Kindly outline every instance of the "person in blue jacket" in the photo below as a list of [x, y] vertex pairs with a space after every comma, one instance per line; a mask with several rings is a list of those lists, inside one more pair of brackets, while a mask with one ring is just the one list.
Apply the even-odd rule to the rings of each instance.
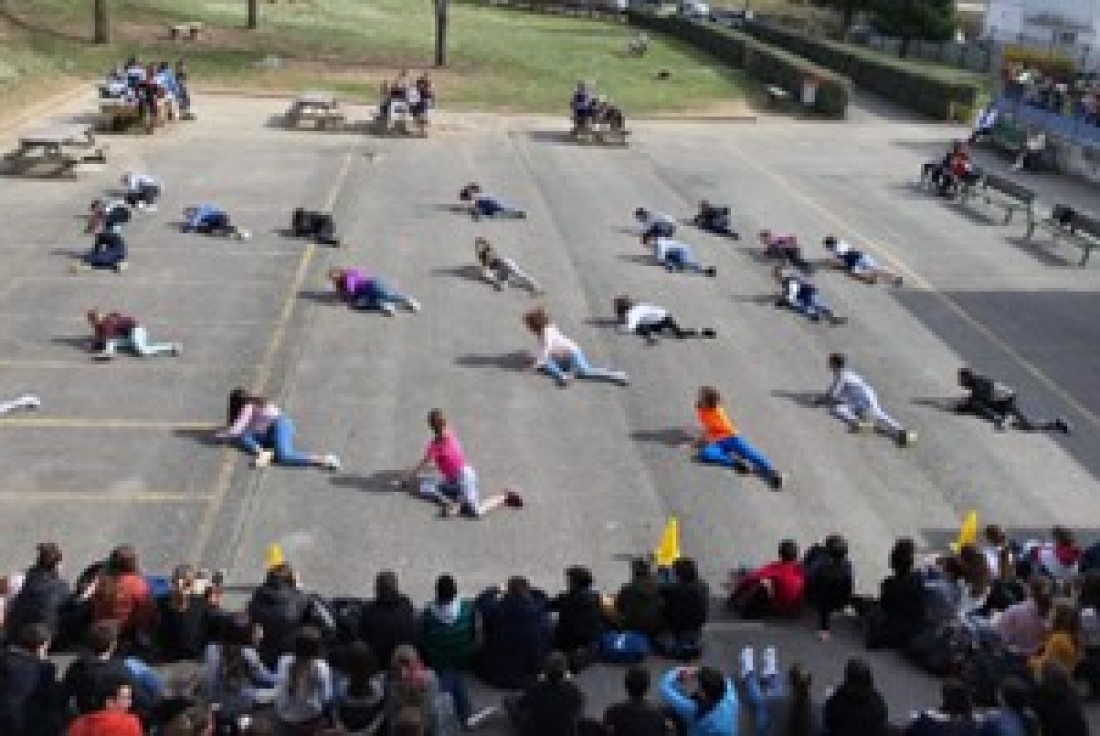
[[184, 213], [184, 221], [181, 227], [183, 232], [196, 232], [201, 234], [231, 236], [241, 240], [246, 240], [251, 236], [248, 231], [233, 224], [228, 213], [218, 205], [209, 203], [204, 203], [185, 208]]
[[684, 729], [685, 736], [737, 736], [739, 723], [739, 706], [735, 688], [732, 682], [716, 669], [708, 667], [679, 667], [666, 672], [661, 679], [660, 693], [667, 705], [673, 710]]

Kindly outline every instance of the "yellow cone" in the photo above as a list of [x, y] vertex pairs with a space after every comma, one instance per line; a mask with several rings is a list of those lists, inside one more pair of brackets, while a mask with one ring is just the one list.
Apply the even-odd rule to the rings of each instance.
[[285, 559], [281, 545], [277, 543], [273, 543], [267, 547], [265, 555], [265, 565], [268, 570], [284, 563]]
[[951, 546], [952, 551], [956, 553], [965, 545], [976, 543], [978, 534], [978, 519], [976, 510], [969, 510], [965, 516], [959, 530], [956, 540]]
[[654, 554], [657, 567], [668, 567], [681, 557], [679, 539], [678, 521], [676, 517], [669, 517], [661, 536]]

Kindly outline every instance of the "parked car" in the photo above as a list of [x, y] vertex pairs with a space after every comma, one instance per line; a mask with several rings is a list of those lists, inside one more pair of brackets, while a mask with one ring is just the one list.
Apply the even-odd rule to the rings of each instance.
[[681, 16], [697, 20], [706, 20], [710, 15], [710, 9], [707, 3], [696, 0], [684, 0], [680, 3], [678, 12]]

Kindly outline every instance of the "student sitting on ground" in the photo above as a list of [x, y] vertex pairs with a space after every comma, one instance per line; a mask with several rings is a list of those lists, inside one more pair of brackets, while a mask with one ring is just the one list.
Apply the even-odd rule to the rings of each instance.
[[671, 736], [675, 731], [662, 709], [650, 702], [646, 697], [650, 687], [650, 675], [643, 665], [633, 665], [627, 669], [624, 678], [627, 700], [608, 706], [603, 718], [603, 726], [607, 736]]
[[163, 190], [163, 182], [158, 178], [149, 174], [135, 173], [127, 173], [122, 176], [121, 182], [126, 188], [125, 201], [131, 207], [135, 207], [140, 210], [155, 211], [157, 202]]
[[787, 538], [779, 543], [778, 550], [778, 559], [754, 570], [740, 569], [733, 573], [727, 586], [730, 593], [729, 606], [743, 618], [757, 619], [775, 616], [787, 617], [796, 616], [801, 612], [805, 594], [805, 572], [799, 560], [799, 550], [796, 542]]
[[648, 233], [642, 236], [642, 244], [651, 249], [655, 261], [666, 268], [670, 272], [677, 272], [690, 271], [710, 277], [716, 276], [716, 269], [712, 267], [704, 267], [696, 259], [692, 250], [688, 245], [676, 240]]
[[414, 313], [420, 311], [420, 304], [414, 299], [394, 290], [379, 278], [369, 275], [363, 269], [349, 268], [331, 268], [328, 275], [338, 295], [351, 307], [360, 310], [380, 311], [388, 316], [393, 316], [399, 307]]
[[96, 199], [92, 204], [85, 231], [96, 233], [92, 249], [80, 257], [80, 261], [72, 265], [72, 271], [77, 272], [84, 269], [110, 269], [120, 273], [128, 268], [126, 243], [121, 234], [121, 226], [130, 220], [130, 211], [123, 202], [116, 200], [105, 201]]
[[793, 266], [803, 273], [808, 274], [812, 272], [813, 268], [808, 261], [804, 258], [797, 240], [797, 236], [793, 234], [776, 234], [769, 230], [761, 230], [758, 235], [758, 241], [764, 248], [764, 252], [767, 257], [779, 259]]
[[599, 95], [592, 109], [592, 123], [594, 127], [613, 133], [625, 133], [625, 118], [620, 108], [609, 100], [606, 96]]
[[428, 122], [430, 112], [435, 106], [435, 93], [432, 81], [429, 75], [425, 70], [415, 81], [413, 89], [416, 94], [417, 101], [409, 107], [415, 120], [422, 125]]
[[241, 387], [230, 392], [227, 413], [228, 426], [216, 433], [214, 437], [224, 440], [235, 440], [253, 459], [253, 467], [265, 467], [273, 463], [289, 466], [315, 466], [334, 471], [339, 470], [341, 466], [339, 458], [334, 454], [307, 454], [296, 450], [293, 445], [295, 427], [291, 419], [276, 405], [266, 398], [252, 394]]
[[119, 199], [110, 199], [106, 200], [97, 198], [91, 202], [86, 220], [85, 234], [98, 234], [105, 231], [116, 232], [121, 232], [121, 227], [131, 221], [131, 212], [127, 202]]
[[1061, 417], [1046, 421], [1035, 421], [1024, 413], [1017, 405], [1017, 394], [1014, 388], [964, 367], [958, 371], [958, 385], [968, 392], [967, 396], [956, 404], [955, 411], [961, 414], [973, 414], [992, 422], [998, 431], [1004, 431], [1007, 421], [1012, 420], [1014, 427], [1022, 431], [1058, 431], [1068, 435], [1071, 431], [1071, 427], [1067, 420]]
[[734, 230], [731, 217], [731, 209], [727, 206], [714, 206], [706, 200], [700, 202], [699, 211], [692, 220], [692, 224], [701, 229], [715, 234], [728, 236], [735, 240], [739, 240], [739, 234]]
[[741, 436], [721, 405], [721, 396], [716, 388], [705, 386], [700, 388], [696, 405], [697, 418], [701, 427], [701, 434], [694, 444], [697, 449], [697, 460], [703, 463], [720, 465], [743, 473], [753, 471], [767, 481], [773, 490], [779, 490], [785, 482], [785, 476], [776, 470], [767, 458]]
[[521, 219], [526, 218], [526, 213], [519, 209], [505, 204], [496, 197], [482, 192], [481, 186], [477, 183], [470, 183], [461, 189], [459, 193], [459, 200], [467, 204], [468, 210], [475, 221], [483, 217], [501, 217]]
[[552, 322], [548, 313], [543, 308], [537, 308], [526, 313], [523, 318], [525, 326], [537, 336], [540, 344], [540, 352], [533, 358], [532, 365], [533, 369], [546, 373], [562, 388], [567, 387], [571, 374], [580, 379], [602, 380], [626, 386], [630, 380], [624, 371], [594, 367], [588, 361], [585, 355], [577, 344], [562, 334], [558, 327]]
[[229, 215], [226, 211], [216, 204], [204, 203], [184, 209], [184, 222], [181, 228], [183, 232], [195, 232], [208, 235], [230, 236], [242, 240], [246, 240], [251, 236], [248, 231], [233, 224]]
[[893, 286], [897, 287], [903, 284], [902, 276], [891, 270], [880, 265], [877, 260], [870, 255], [853, 247], [849, 243], [830, 235], [824, 238], [823, 244], [825, 248], [835, 259], [834, 266], [843, 269], [850, 275], [858, 280], [868, 284], [875, 284], [881, 279], [888, 279]]
[[861, 432], [879, 429], [892, 438], [899, 447], [909, 446], [916, 441], [916, 433], [903, 427], [880, 407], [876, 391], [858, 374], [848, 368], [847, 358], [843, 354], [833, 353], [828, 358], [828, 367], [833, 377], [830, 387], [818, 400], [818, 404], [830, 406], [831, 413], [846, 423], [852, 432]]
[[182, 343], [155, 343], [150, 341], [148, 330], [134, 318], [118, 312], [105, 313], [97, 308], [87, 311], [86, 318], [95, 335], [92, 343], [93, 357], [99, 360], [108, 360], [114, 357], [120, 348], [130, 351], [141, 357], [164, 355], [179, 356], [182, 352]]
[[522, 288], [526, 288], [533, 297], [543, 294], [541, 287], [534, 279], [521, 269], [513, 259], [500, 257], [484, 237], [477, 237], [474, 242], [476, 256], [480, 270], [481, 277], [499, 291], [503, 289], [506, 284], [513, 283]]
[[662, 677], [660, 683], [661, 696], [670, 710], [674, 713], [683, 733], [687, 736], [713, 736], [737, 734], [739, 719], [739, 708], [736, 690], [732, 682], [719, 671], [710, 667], [679, 667], [668, 671]]
[[634, 218], [639, 224], [642, 236], [651, 235], [666, 238], [673, 237], [676, 227], [675, 219], [666, 214], [639, 207], [634, 212]]
[[791, 274], [785, 273], [782, 266], [777, 265], [772, 270], [773, 279], [780, 285], [780, 294], [775, 303], [776, 307], [784, 307], [789, 308], [805, 316], [812, 321], [817, 322], [823, 317], [833, 325], [840, 325], [846, 322], [846, 318], [835, 315], [831, 309], [822, 299], [818, 288], [807, 279]]
[[570, 105], [574, 127], [574, 133], [591, 125], [596, 97], [585, 81], [579, 81], [571, 98]]
[[[463, 449], [456, 436], [448, 427], [448, 423], [441, 409], [431, 409], [426, 420], [433, 434], [419, 463], [400, 477], [397, 483], [408, 484], [418, 480], [416, 490], [421, 496], [438, 503], [443, 516], [453, 516], [460, 514], [475, 518], [479, 518], [505, 505], [515, 508], [522, 507], [522, 499], [516, 491], [511, 490], [491, 496], [483, 500], [479, 496], [476, 471], [467, 460]], [[439, 475], [421, 476], [422, 472], [434, 465]]]
[[620, 330], [627, 333], [633, 333], [642, 337], [649, 344], [656, 344], [658, 334], [667, 332], [679, 339], [699, 337], [710, 338], [716, 337], [716, 331], [710, 328], [694, 329], [683, 329], [675, 320], [670, 311], [662, 307], [643, 303], [636, 303], [629, 295], [619, 295], [613, 301], [613, 307]]
[[831, 636], [831, 619], [833, 614], [842, 611], [852, 603], [855, 578], [852, 566], [848, 556], [848, 544], [841, 535], [834, 534], [827, 536], [822, 545], [814, 545], [807, 553], [803, 562], [806, 578], [806, 600], [816, 612], [818, 639], [828, 641]]

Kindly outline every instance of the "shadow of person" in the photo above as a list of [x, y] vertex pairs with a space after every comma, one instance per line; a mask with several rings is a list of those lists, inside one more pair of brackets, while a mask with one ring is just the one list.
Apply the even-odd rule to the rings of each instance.
[[495, 368], [501, 370], [521, 372], [527, 370], [531, 364], [530, 354], [526, 351], [513, 351], [506, 353], [494, 355], [468, 354], [456, 357], [455, 362], [459, 366], [480, 368], [484, 367]]
[[459, 204], [446, 204], [437, 203], [433, 207], [436, 211], [447, 212], [469, 216], [470, 212], [469, 205]]
[[230, 443], [219, 439], [215, 435], [217, 428], [213, 425], [209, 428], [178, 428], [171, 431], [174, 436], [189, 440], [197, 444], [208, 447], [216, 447], [220, 446], [231, 447]]
[[334, 486], [358, 490], [371, 493], [408, 493], [409, 486], [399, 484], [403, 473], [397, 470], [382, 470], [367, 475], [338, 473], [330, 476], [330, 483]]
[[630, 437], [635, 441], [659, 444], [669, 447], [682, 447], [690, 444], [694, 438], [682, 428], [676, 427], [648, 430], [635, 430], [630, 433]]
[[474, 264], [468, 264], [462, 266], [432, 269], [430, 273], [434, 276], [449, 276], [482, 283], [483, 279], [480, 270]]
[[342, 301], [337, 293], [331, 290], [302, 289], [298, 293], [299, 298], [319, 304], [340, 304]]
[[591, 326], [599, 328], [612, 329], [617, 328], [619, 324], [618, 320], [611, 318], [592, 318], [585, 320], [585, 324]]
[[61, 336], [49, 338], [51, 343], [57, 345], [61, 345], [85, 352], [89, 351], [92, 347], [93, 339], [90, 334], [80, 336]]
[[776, 294], [766, 294], [736, 295], [731, 295], [731, 300], [735, 302], [742, 303], [754, 304], [762, 306], [775, 306], [777, 299]]
[[630, 262], [642, 265], [652, 266], [657, 264], [656, 263], [650, 254], [635, 253], [628, 254], [624, 253], [616, 255], [619, 260]]
[[821, 407], [820, 400], [822, 396], [821, 392], [812, 391], [801, 391], [773, 390], [770, 395], [789, 400], [796, 404], [805, 408], [817, 408]]
[[956, 408], [959, 399], [955, 397], [916, 397], [911, 400], [912, 404], [926, 407], [953, 414], [957, 413]]

